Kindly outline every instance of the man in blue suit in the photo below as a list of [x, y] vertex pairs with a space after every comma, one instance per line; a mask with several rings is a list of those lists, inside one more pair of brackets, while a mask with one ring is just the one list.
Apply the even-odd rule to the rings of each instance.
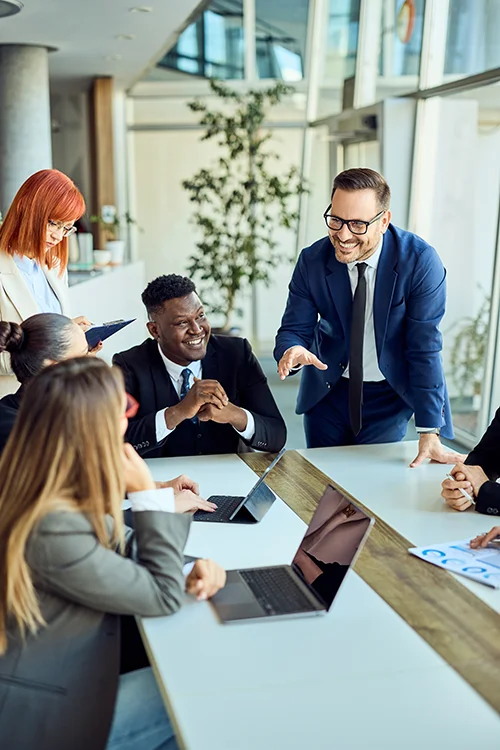
[[441, 359], [442, 337], [438, 327], [445, 310], [445, 270], [435, 250], [420, 238], [391, 224], [390, 189], [382, 176], [372, 169], [349, 169], [335, 177], [330, 205], [324, 215], [329, 235], [302, 251], [290, 282], [287, 305], [277, 337], [274, 354], [281, 379], [305, 366], [298, 396], [297, 413], [303, 414], [307, 445], [313, 447], [399, 441], [404, 437], [410, 417], [414, 414], [419, 438], [419, 453], [410, 466], [416, 466], [428, 458], [444, 463], [455, 462], [459, 455], [444, 448], [438, 436], [453, 438], [450, 408]]

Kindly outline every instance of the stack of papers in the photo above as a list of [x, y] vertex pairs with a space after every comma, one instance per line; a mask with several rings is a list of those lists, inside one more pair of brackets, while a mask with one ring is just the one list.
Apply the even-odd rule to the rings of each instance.
[[407, 550], [413, 555], [449, 571], [466, 577], [494, 588], [500, 588], [500, 550], [491, 548], [471, 549], [469, 539], [454, 542], [411, 548]]

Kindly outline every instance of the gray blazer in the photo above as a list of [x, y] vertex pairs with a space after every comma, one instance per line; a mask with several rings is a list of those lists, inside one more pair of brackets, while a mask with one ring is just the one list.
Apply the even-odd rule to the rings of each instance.
[[192, 517], [173, 513], [144, 511], [134, 514], [135, 530], [127, 529], [127, 558], [100, 545], [86, 516], [78, 513], [58, 512], [45, 517], [30, 538], [27, 553], [46, 626], [35, 636], [28, 635], [24, 644], [14, 628], [8, 631], [9, 644], [6, 654], [0, 658], [0, 747], [11, 750], [100, 750], [105, 748], [111, 724], [119, 677], [120, 628], [119, 615], [159, 616], [172, 614], [182, 605], [184, 589], [183, 551]]

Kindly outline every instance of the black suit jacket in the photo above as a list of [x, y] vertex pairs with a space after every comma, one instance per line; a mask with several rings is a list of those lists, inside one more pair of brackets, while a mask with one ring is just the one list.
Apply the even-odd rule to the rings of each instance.
[[255, 421], [255, 432], [251, 441], [244, 441], [230, 424], [218, 424], [212, 421], [192, 423], [189, 419], [182, 422], [160, 445], [156, 439], [155, 417], [159, 410], [179, 403], [179, 399], [160, 355], [156, 341], [149, 339], [140, 345], [114, 356], [113, 363], [119, 366], [124, 374], [127, 392], [139, 402], [140, 408], [136, 417], [130, 420], [126, 437], [139, 453], [149, 458], [164, 456], [201, 455], [241, 452], [245, 450], [244, 442], [252, 448], [264, 451], [277, 452], [282, 448], [286, 440], [286, 427], [270, 390], [265, 376], [246, 339], [235, 337], [211, 335], [202, 364], [203, 378], [219, 380], [232, 403], [251, 412]]
[[16, 393], [7, 395], [0, 400], [0, 454], [2, 453], [9, 437], [17, 416], [20, 406], [23, 389], [22, 386]]
[[500, 475], [500, 409], [498, 409], [490, 425], [478, 444], [467, 457], [465, 464], [480, 466], [492, 481], [485, 482], [480, 489], [477, 497], [475, 507], [478, 512], [490, 515], [500, 515], [500, 484], [495, 481]]

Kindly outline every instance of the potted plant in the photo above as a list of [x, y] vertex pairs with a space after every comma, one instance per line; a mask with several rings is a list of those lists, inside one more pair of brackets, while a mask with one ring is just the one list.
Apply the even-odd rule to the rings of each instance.
[[111, 265], [117, 265], [123, 263], [125, 252], [125, 240], [120, 237], [120, 231], [122, 227], [126, 227], [138, 223], [126, 212], [120, 216], [117, 212], [115, 206], [103, 206], [99, 215], [94, 215], [89, 218], [91, 222], [99, 224], [103, 230], [105, 241], [105, 250], [110, 251]]
[[219, 147], [219, 156], [212, 165], [201, 169], [191, 178], [182, 183], [195, 207], [192, 219], [202, 235], [189, 259], [188, 273], [201, 281], [200, 290], [211, 311], [222, 315], [224, 332], [230, 329], [233, 313], [242, 313], [237, 305], [240, 293], [259, 281], [269, 286], [272, 270], [284, 259], [294, 262], [293, 252], [283, 252], [275, 238], [276, 229], [284, 228], [294, 231], [298, 222], [299, 195], [307, 190], [297, 166], [280, 172], [275, 166], [279, 158], [270, 146], [271, 133], [263, 130], [264, 121], [270, 108], [278, 104], [283, 97], [293, 92], [294, 88], [280, 82], [269, 88], [241, 94], [212, 79], [209, 87], [221, 102], [213, 110], [204, 102], [196, 100], [187, 104], [191, 110], [200, 114], [200, 123], [206, 128], [201, 140], [213, 140]]
[[480, 407], [480, 401], [487, 347], [490, 311], [490, 298], [485, 296], [475, 315], [462, 318], [455, 323], [449, 330], [458, 329], [454, 339], [450, 354], [450, 362], [452, 379], [461, 400], [465, 397], [472, 398], [472, 411], [478, 411]]

